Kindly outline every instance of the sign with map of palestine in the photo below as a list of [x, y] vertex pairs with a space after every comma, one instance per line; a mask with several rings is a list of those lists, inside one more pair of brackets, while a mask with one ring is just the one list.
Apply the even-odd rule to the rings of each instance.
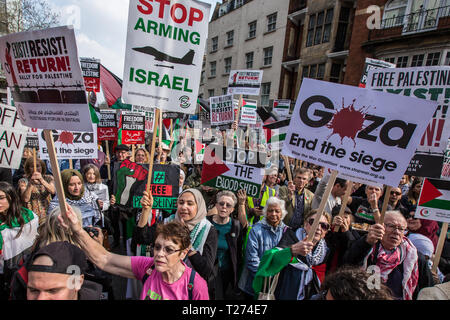
[[122, 97], [125, 103], [133, 105], [148, 106], [156, 106], [162, 110], [195, 114], [203, 59], [208, 35], [208, 24], [210, 8], [210, 4], [195, 0], [161, 1], [139, 0], [130, 0], [123, 86], [122, 91]]

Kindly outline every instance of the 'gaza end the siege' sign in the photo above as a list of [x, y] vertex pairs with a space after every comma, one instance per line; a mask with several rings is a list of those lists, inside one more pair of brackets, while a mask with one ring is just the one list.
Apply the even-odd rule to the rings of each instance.
[[128, 27], [123, 89], [122, 94], [124, 102], [133, 105], [156, 106], [163, 110], [194, 114], [196, 107], [203, 57], [207, 40], [210, 5], [196, 0], [163, 1], [131, 0], [129, 8]]

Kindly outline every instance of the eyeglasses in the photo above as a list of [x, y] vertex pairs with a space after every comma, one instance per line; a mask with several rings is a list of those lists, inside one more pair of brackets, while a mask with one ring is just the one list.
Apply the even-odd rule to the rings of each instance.
[[226, 206], [224, 207], [228, 208], [232, 208], [233, 206], [232, 204], [224, 202], [219, 202], [218, 205], [222, 207]]
[[163, 247], [159, 244], [155, 244], [154, 246], [154, 250], [156, 251], [160, 251], [163, 250], [163, 251], [166, 255], [170, 255], [176, 252], [182, 251], [184, 249], [180, 249], [176, 250], [169, 247]]
[[392, 230], [397, 230], [401, 232], [402, 233], [404, 233], [407, 229], [406, 227], [404, 228], [400, 226], [396, 226], [391, 224], [385, 224], [386, 227]]
[[395, 191], [391, 191], [391, 195], [395, 195], [398, 196], [403, 194], [400, 192]]
[[[322, 229], [322, 230], [327, 231], [330, 229], [330, 225], [328, 223], [320, 222], [319, 224]], [[312, 226], [314, 222], [314, 219], [310, 219], [308, 222], [310, 226], [311, 225]]]
[[409, 216], [405, 219], [410, 220], [408, 219], [417, 220], [419, 219], [414, 217], [416, 216], [413, 215], [411, 216]]

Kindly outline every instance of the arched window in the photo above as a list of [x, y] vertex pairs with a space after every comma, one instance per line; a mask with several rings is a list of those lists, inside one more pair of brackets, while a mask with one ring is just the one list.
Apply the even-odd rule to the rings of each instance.
[[383, 20], [384, 20], [386, 24], [385, 27], [391, 27], [395, 26], [400, 25], [403, 23], [404, 16], [405, 16], [408, 4], [408, 0], [391, 0], [385, 5], [384, 14]]

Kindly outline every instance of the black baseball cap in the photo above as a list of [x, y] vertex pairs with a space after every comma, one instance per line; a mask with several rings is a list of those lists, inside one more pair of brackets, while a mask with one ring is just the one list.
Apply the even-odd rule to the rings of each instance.
[[[82, 275], [86, 273], [88, 267], [86, 255], [80, 248], [68, 242], [54, 242], [38, 250], [33, 256], [27, 268], [29, 273], [33, 271], [38, 272], [68, 274], [73, 275], [73, 269], [68, 267], [74, 266], [78, 266]], [[34, 263], [35, 259], [40, 256], [49, 256], [53, 262], [52, 266], [35, 265]]]
[[118, 151], [130, 151], [130, 148], [128, 146], [121, 144], [119, 145], [117, 145], [115, 149], [116, 153]]

